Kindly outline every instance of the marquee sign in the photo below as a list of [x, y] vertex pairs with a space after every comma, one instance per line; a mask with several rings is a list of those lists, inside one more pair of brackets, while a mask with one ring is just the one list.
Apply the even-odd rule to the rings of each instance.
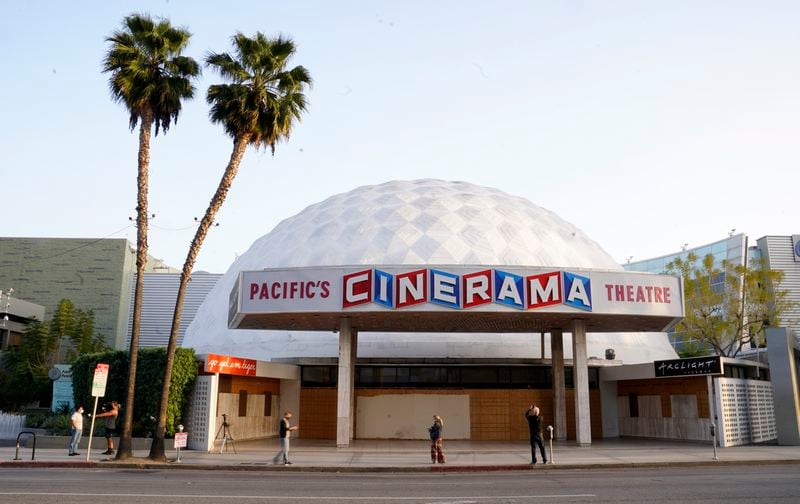
[[244, 316], [255, 315], [306, 313], [333, 314], [426, 312], [513, 313], [573, 313], [577, 315], [639, 315], [680, 319], [683, 315], [682, 282], [677, 276], [622, 271], [571, 269], [443, 265], [439, 266], [369, 266], [275, 269], [241, 272], [230, 297], [229, 326], [235, 328]]
[[231, 356], [212, 354], [208, 354], [205, 367], [205, 371], [211, 373], [227, 374], [232, 375], [256, 376], [257, 366], [257, 361], [252, 359], [242, 358]]
[[707, 375], [722, 375], [723, 365], [720, 356], [708, 356], [710, 357], [691, 358], [657, 361], [654, 362], [655, 372], [655, 377], [673, 377], [684, 376]]

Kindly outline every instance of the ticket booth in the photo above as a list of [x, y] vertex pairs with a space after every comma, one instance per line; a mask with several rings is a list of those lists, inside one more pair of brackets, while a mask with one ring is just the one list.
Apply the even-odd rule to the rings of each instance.
[[286, 409], [299, 413], [300, 368], [294, 365], [268, 362], [226, 355], [204, 354], [197, 357], [202, 362], [202, 370], [197, 379], [189, 415], [189, 432], [188, 445], [190, 449], [209, 451], [220, 446], [226, 434], [237, 441], [273, 437], [277, 436], [280, 418]]

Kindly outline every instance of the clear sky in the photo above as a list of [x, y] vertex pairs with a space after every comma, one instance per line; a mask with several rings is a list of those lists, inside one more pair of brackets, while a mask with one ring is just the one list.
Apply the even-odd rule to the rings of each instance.
[[[0, 42], [4, 66], [0, 81], [0, 172], [3, 182], [0, 236], [124, 237], [135, 243], [135, 229], [128, 217], [135, 216], [137, 133], [129, 131], [127, 111], [110, 100], [106, 75], [100, 72], [107, 37], [133, 10], [167, 18], [194, 33], [187, 55], [201, 59], [207, 51], [228, 51], [234, 32], [291, 35], [299, 48], [293, 64], [306, 65], [314, 79], [309, 110], [288, 143], [280, 144], [274, 157], [251, 149], [199, 257], [196, 269], [221, 273], [256, 240], [282, 220], [327, 197], [359, 186], [399, 179], [439, 178], [495, 187], [549, 209], [584, 230], [621, 263], [674, 252], [684, 243], [695, 246], [726, 237], [732, 227], [756, 237], [800, 233], [800, 200], [798, 193], [800, 146], [800, 2], [792, 1], [406, 1], [258, 1], [53, 2], [20, 1], [0, 3]], [[180, 268], [195, 229], [194, 217], [202, 216], [231, 152], [231, 139], [207, 120], [206, 87], [220, 79], [208, 69], [197, 83], [197, 99], [186, 104], [176, 126], [152, 141], [150, 253]]]

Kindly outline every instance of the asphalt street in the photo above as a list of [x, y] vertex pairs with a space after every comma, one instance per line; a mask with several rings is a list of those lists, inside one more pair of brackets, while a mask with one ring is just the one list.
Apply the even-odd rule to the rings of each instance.
[[570, 502], [725, 503], [800, 503], [800, 472], [797, 465], [760, 465], [755, 467], [740, 466], [611, 470], [607, 469], [513, 472], [419, 474], [397, 473], [311, 473], [249, 472], [218, 470], [191, 471], [174, 470], [43, 468], [3, 468], [0, 472], [0, 502], [19, 504], [85, 504], [94, 502], [203, 504], [207, 502], [263, 503], [380, 502], [454, 504]]

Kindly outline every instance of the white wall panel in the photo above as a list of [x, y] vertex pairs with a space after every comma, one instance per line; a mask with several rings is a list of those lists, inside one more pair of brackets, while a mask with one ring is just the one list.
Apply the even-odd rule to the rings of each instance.
[[715, 378], [717, 410], [721, 412], [721, 417], [719, 438], [721, 446], [725, 447], [757, 443], [777, 439], [777, 432], [772, 387], [771, 383], [766, 381], [726, 378]]

